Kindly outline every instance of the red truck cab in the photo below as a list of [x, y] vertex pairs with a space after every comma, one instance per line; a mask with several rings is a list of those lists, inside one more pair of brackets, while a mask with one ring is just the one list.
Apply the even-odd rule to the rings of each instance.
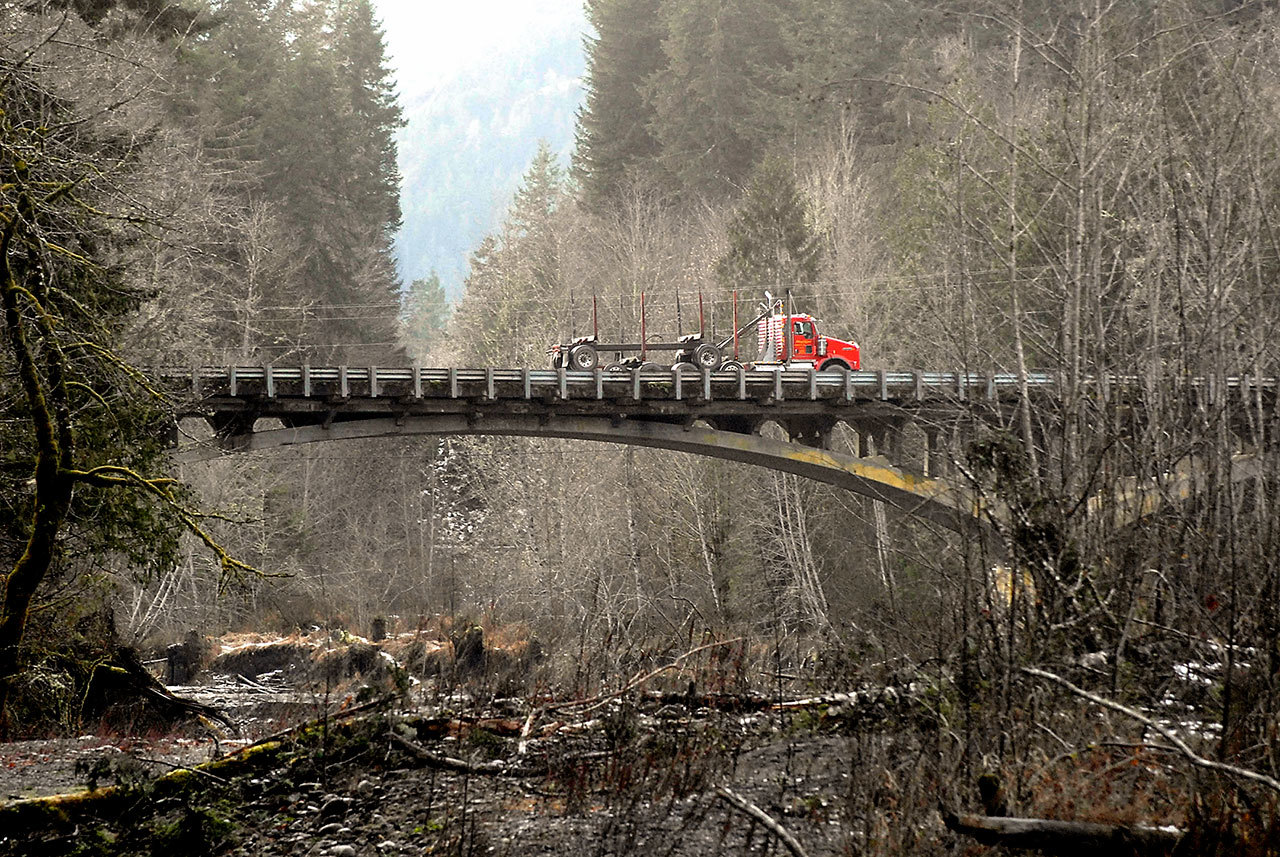
[[[855, 371], [860, 369], [860, 350], [857, 343], [821, 334], [816, 318], [804, 313], [785, 314], [776, 310], [771, 314], [759, 320], [757, 326], [758, 357], [753, 366], [766, 369], [783, 366], [798, 368], [811, 365], [819, 371], [830, 369], [845, 369]], [[786, 336], [788, 318], [790, 322], [790, 337]], [[788, 337], [790, 341], [790, 354], [787, 349]]]

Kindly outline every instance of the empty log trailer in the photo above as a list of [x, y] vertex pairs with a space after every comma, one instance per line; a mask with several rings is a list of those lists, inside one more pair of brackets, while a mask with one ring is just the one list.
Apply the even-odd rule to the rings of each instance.
[[[601, 341], [593, 297], [593, 333], [552, 345], [548, 350], [551, 367], [593, 372], [601, 363], [601, 354], [612, 355], [612, 360], [603, 366], [606, 371], [620, 371], [638, 367], [666, 368], [672, 365], [712, 371], [738, 369], [774, 370], [802, 368], [860, 370], [860, 350], [857, 343], [821, 333], [818, 320], [809, 314], [793, 312], [790, 291], [784, 301], [767, 293], [759, 314], [744, 324], [738, 324], [738, 294], [733, 292], [734, 332], [720, 341], [706, 334], [701, 294], [699, 298], [699, 332], [677, 336], [675, 341], [648, 341], [645, 296], [641, 293], [639, 341]], [[741, 334], [755, 327], [757, 346], [755, 360], [743, 361], [740, 355]], [[673, 359], [668, 363], [650, 360], [650, 352], [673, 352]]]

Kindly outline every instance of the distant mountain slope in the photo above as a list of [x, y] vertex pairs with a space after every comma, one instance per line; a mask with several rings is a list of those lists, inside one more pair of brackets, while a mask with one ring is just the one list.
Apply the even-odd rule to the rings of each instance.
[[573, 144], [575, 113], [583, 97], [581, 79], [584, 68], [581, 20], [567, 20], [523, 51], [495, 56], [484, 63], [463, 69], [445, 83], [419, 96], [401, 96], [407, 125], [398, 138], [402, 191], [403, 227], [397, 242], [397, 254], [405, 284], [436, 270], [451, 297], [460, 293], [469, 254], [483, 235], [493, 229], [535, 152], [539, 141], [545, 139], [566, 161]]

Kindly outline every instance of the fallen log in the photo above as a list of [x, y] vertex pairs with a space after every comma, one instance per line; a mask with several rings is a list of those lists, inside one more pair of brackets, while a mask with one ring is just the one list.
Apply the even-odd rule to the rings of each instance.
[[943, 810], [944, 823], [949, 830], [975, 839], [984, 845], [997, 845], [1015, 849], [1038, 850], [1049, 855], [1076, 855], [1087, 852], [1092, 857], [1163, 857], [1174, 853], [1185, 832], [1176, 828], [1134, 824], [1130, 825], [1067, 821], [1051, 819], [1002, 817], [955, 813]]
[[[282, 754], [290, 752], [293, 743], [316, 739], [322, 730], [344, 727], [347, 722], [372, 710], [389, 705], [394, 698], [388, 696], [310, 720], [271, 735], [209, 761], [189, 767], [165, 764], [173, 769], [149, 782], [150, 795], [153, 800], [177, 793], [203, 779], [225, 786], [229, 779], [274, 766]], [[111, 814], [136, 800], [136, 790], [126, 786], [112, 785], [94, 789], [0, 802], [0, 829], [33, 829], [51, 827], [72, 827], [86, 816]]]
[[[0, 804], [0, 830], [33, 830], [73, 828], [86, 817], [108, 817], [137, 802], [138, 792], [135, 787], [111, 785], [90, 790], [14, 800]], [[149, 799], [154, 800], [179, 793], [201, 777], [222, 786], [247, 765], [258, 764], [274, 759], [285, 746], [278, 740], [242, 749], [235, 754], [190, 767], [175, 766], [174, 770], [152, 780], [149, 785]]]
[[503, 760], [475, 763], [433, 752], [405, 738], [392, 730], [388, 734], [391, 743], [426, 766], [445, 771], [470, 775], [480, 775], [501, 776], [521, 778], [546, 776], [548, 768], [508, 763]]
[[131, 647], [116, 646], [110, 657], [95, 665], [84, 691], [82, 717], [90, 720], [98, 716], [110, 720], [113, 712], [118, 717], [131, 708], [139, 709], [126, 718], [135, 729], [145, 724], [152, 729], [168, 727], [185, 719], [197, 719], [220, 722], [234, 734], [239, 732], [239, 726], [219, 709], [175, 694], [153, 676]]

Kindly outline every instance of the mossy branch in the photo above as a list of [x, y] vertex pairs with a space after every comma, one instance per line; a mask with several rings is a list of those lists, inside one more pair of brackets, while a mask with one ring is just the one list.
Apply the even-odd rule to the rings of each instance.
[[162, 402], [168, 401], [168, 396], [153, 385], [145, 373], [123, 359], [112, 350], [107, 348], [96, 342], [89, 340], [82, 340], [63, 346], [67, 350], [85, 350], [100, 358], [124, 374], [150, 396], [156, 400]]
[[197, 512], [179, 501], [172, 491], [182, 484], [179, 480], [167, 477], [146, 477], [129, 468], [118, 465], [102, 465], [86, 470], [69, 469], [66, 474], [77, 482], [102, 487], [125, 487], [140, 490], [156, 499], [178, 518], [184, 528], [197, 538], [217, 557], [222, 575], [221, 587], [224, 591], [228, 581], [242, 579], [245, 575], [261, 577], [273, 576], [233, 557], [202, 525], [201, 520], [222, 519], [217, 515]]

